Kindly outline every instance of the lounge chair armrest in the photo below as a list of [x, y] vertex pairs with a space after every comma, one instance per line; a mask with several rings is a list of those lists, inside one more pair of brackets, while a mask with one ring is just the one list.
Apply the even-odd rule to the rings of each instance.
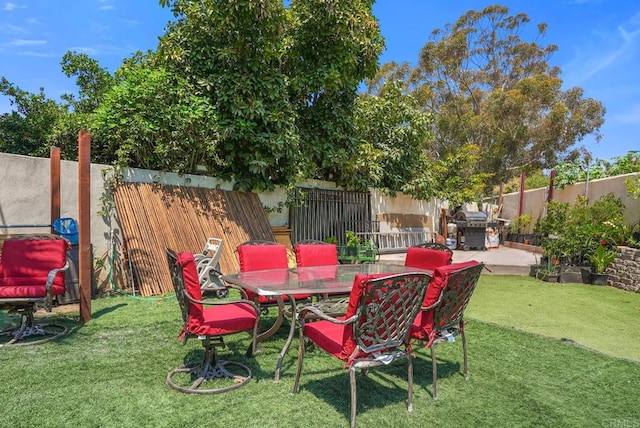
[[52, 269], [48, 274], [46, 284], [47, 293], [49, 293], [53, 284], [56, 275], [60, 272], [69, 269], [69, 263], [68, 260], [62, 268], [60, 268]]

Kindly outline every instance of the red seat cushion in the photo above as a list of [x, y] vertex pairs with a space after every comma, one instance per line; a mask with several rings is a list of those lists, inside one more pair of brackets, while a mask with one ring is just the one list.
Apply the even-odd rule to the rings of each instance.
[[[467, 268], [478, 265], [480, 263], [474, 260], [442, 266], [435, 269], [423, 303], [423, 307], [427, 307], [432, 305], [437, 302], [442, 291], [446, 286], [452, 273]], [[429, 337], [434, 328], [434, 309], [420, 311], [412, 326], [411, 333], [412, 338], [423, 340]]]
[[[328, 353], [342, 360], [346, 361], [358, 355], [352, 355], [356, 347], [356, 343], [353, 337], [353, 325], [340, 325], [325, 320], [321, 320], [305, 324], [304, 334], [320, 347]], [[347, 319], [356, 314], [361, 296], [366, 293], [369, 280], [380, 277], [386, 276], [389, 274], [378, 274], [368, 275], [360, 274], [355, 277], [346, 312], [344, 317], [338, 319]]]
[[[244, 303], [231, 303], [224, 305], [209, 306], [205, 307], [201, 304], [189, 301], [189, 319], [182, 333], [189, 333], [194, 335], [211, 336], [230, 334], [253, 329], [257, 318], [257, 314], [251, 305]], [[185, 289], [190, 296], [197, 300], [203, 300], [195, 262], [193, 254], [181, 251], [178, 255], [178, 262], [182, 267], [182, 273]]]
[[409, 247], [406, 254], [405, 262], [405, 266], [415, 267], [423, 269], [428, 269], [433, 270], [441, 266], [450, 264], [452, 260], [452, 255], [448, 251], [444, 251], [418, 247]]
[[[288, 269], [288, 259], [285, 245], [275, 243], [266, 245], [260, 244], [253, 245], [249, 244], [240, 245], [237, 248], [241, 272], [274, 269]], [[258, 302], [261, 304], [275, 304], [277, 299], [266, 296], [258, 296]], [[310, 297], [309, 293], [302, 295], [295, 295], [294, 298], [302, 300]], [[247, 294], [249, 300], [255, 300], [255, 295], [252, 291], [246, 290]], [[287, 300], [287, 296], [284, 296], [284, 300]]]
[[338, 265], [337, 245], [333, 244], [298, 244], [295, 246], [296, 260], [297, 266], [302, 267], [315, 266]]
[[[67, 250], [71, 245], [64, 239], [40, 239], [21, 240], [8, 240], [4, 242], [0, 259], [0, 297], [46, 297], [46, 283], [49, 272], [54, 269], [60, 269], [66, 264]], [[65, 294], [65, 279], [64, 270], [57, 273], [53, 280], [52, 291], [54, 295]], [[3, 286], [13, 286], [13, 290], [4, 289]]]

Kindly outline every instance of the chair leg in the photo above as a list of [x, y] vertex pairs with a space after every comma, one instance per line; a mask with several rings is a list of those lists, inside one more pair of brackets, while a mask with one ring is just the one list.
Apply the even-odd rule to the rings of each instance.
[[413, 366], [412, 357], [409, 353], [409, 355], [407, 355], [408, 364], [408, 412], [412, 412], [413, 410], [413, 404], [412, 400], [413, 394]]
[[352, 365], [349, 369], [350, 382], [351, 394], [351, 408], [350, 427], [355, 428], [356, 426], [357, 397], [356, 388], [356, 370]]
[[437, 400], [437, 367], [435, 351], [435, 344], [432, 344], [431, 348], [430, 346], [431, 351], [432, 367], [432, 396], [433, 400]]
[[[240, 387], [244, 385], [253, 377], [249, 367], [241, 363], [230, 361], [218, 361], [215, 345], [211, 343], [211, 339], [207, 338], [203, 342], [205, 353], [201, 362], [188, 364], [172, 370], [167, 376], [167, 382], [169, 386], [181, 392], [201, 394], [214, 394], [226, 392]], [[204, 389], [199, 388], [208, 381], [211, 381], [215, 379], [228, 379], [229, 381], [221, 386], [214, 388]], [[187, 374], [190, 380], [190, 385], [181, 385], [175, 382], [173, 376], [180, 373]], [[232, 365], [238, 367], [245, 375], [236, 374], [227, 370], [226, 367]]]
[[63, 325], [51, 323], [46, 323], [36, 324], [34, 318], [34, 307], [16, 309], [15, 313], [20, 314], [21, 320], [19, 328], [10, 328], [0, 332], [0, 337], [6, 336], [11, 338], [6, 342], [0, 341], [0, 347], [7, 346], [26, 346], [44, 343], [59, 338], [67, 333], [67, 328]]
[[461, 330], [460, 334], [462, 342], [463, 350], [463, 369], [464, 379], [468, 381], [468, 363], [466, 339], [464, 332], [464, 330]]

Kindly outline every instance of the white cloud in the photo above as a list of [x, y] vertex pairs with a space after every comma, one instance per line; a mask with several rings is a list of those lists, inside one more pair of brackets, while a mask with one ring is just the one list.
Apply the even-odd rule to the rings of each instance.
[[52, 58], [59, 58], [61, 54], [55, 53], [57, 54], [44, 52], [28, 51], [23, 51], [18, 53], [18, 55], [35, 57]]
[[100, 5], [99, 10], [115, 10], [115, 7], [112, 5], [103, 5], [105, 6], [101, 6]]
[[39, 46], [43, 45], [47, 43], [47, 40], [37, 40], [19, 39], [15, 39], [7, 43], [8, 46]]
[[90, 56], [96, 55], [100, 53], [101, 52], [97, 49], [92, 47], [83, 47], [77, 46], [79, 47], [73, 47], [68, 50], [76, 52], [84, 53]]
[[621, 113], [617, 113], [611, 116], [611, 120], [616, 122], [630, 124], [640, 124], [640, 104], [636, 104], [630, 107], [627, 111]]
[[131, 46], [117, 46], [113, 45], [99, 44], [100, 45], [88, 46], [79, 46], [71, 47], [67, 50], [73, 51], [82, 52], [87, 54], [91, 56], [117, 56], [121, 57], [130, 55], [138, 50]]
[[8, 34], [24, 34], [28, 33], [26, 29], [22, 27], [10, 24], [0, 24], [0, 31], [1, 31]]
[[16, 4], [10, 2], [6, 2], [8, 3], [5, 3], [3, 8], [7, 11], [11, 11], [17, 8]]
[[615, 30], [610, 33], [603, 33], [597, 34], [599, 38], [600, 47], [591, 47], [589, 51], [595, 54], [590, 58], [575, 58], [568, 66], [568, 68], [578, 68], [578, 63], [580, 70], [573, 70], [571, 78], [576, 84], [580, 84], [595, 75], [614, 66], [625, 62], [637, 52], [640, 38], [640, 11], [626, 21], [618, 25]]

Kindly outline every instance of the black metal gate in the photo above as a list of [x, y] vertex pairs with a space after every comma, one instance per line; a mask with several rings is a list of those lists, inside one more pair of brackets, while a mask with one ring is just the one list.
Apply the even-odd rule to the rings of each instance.
[[373, 232], [375, 222], [371, 221], [371, 200], [370, 193], [336, 190], [308, 188], [298, 188], [294, 199], [294, 203], [290, 210], [290, 216], [289, 223], [292, 230], [291, 237], [293, 243], [308, 239], [322, 240], [332, 236], [337, 238], [339, 244], [345, 244], [345, 231], [350, 230], [357, 233], [366, 233]]

